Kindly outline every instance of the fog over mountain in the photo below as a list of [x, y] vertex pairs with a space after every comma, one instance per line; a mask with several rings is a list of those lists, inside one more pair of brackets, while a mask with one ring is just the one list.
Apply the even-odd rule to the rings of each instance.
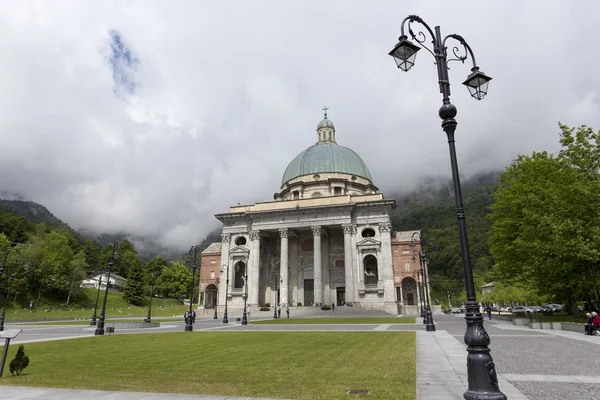
[[0, 196], [38, 201], [72, 227], [99, 234], [123, 232], [154, 238], [164, 247], [187, 250], [219, 225], [213, 214], [227, 211], [230, 205], [272, 200], [288, 162], [316, 140], [316, 128], [326, 104], [336, 128], [337, 143], [354, 149], [370, 168], [375, 183], [386, 196], [414, 190], [433, 176], [441, 182], [450, 177], [447, 144], [437, 114], [441, 101], [433, 57], [424, 50], [418, 53], [415, 66], [407, 74], [397, 69], [388, 53], [396, 43], [403, 17], [417, 13], [432, 26], [441, 25], [443, 34], [460, 33], [472, 46], [481, 70], [492, 77], [488, 97], [481, 102], [471, 99], [461, 83], [470, 72], [471, 62], [451, 64], [452, 101], [458, 108], [457, 146], [460, 168], [465, 176], [503, 169], [517, 154], [558, 149], [558, 120], [569, 125], [586, 124], [600, 130], [600, 76], [595, 71], [597, 55], [591, 46], [600, 35], [595, 27], [600, 5], [590, 1], [532, 1], [517, 3], [490, 1], [475, 7], [468, 3], [401, 1], [256, 2], [214, 3], [183, 1], [73, 2], [0, 2], [0, 45], [4, 56], [0, 68]]

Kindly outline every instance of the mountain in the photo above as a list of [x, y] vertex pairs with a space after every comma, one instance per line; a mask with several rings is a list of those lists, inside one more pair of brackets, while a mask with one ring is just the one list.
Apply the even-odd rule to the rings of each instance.
[[[24, 200], [17, 196], [13, 195], [11, 199], [0, 199], [0, 206], [6, 211], [16, 215], [25, 217], [28, 221], [34, 224], [44, 223], [53, 228], [61, 228], [67, 230], [78, 242], [82, 243], [86, 237], [104, 246], [110, 245], [116, 240], [119, 242], [126, 238], [132, 242], [142, 260], [147, 261], [159, 255], [170, 260], [181, 258], [182, 255], [180, 251], [163, 246], [156, 237], [138, 236], [132, 235], [125, 232], [111, 234], [105, 233], [100, 234], [85, 230], [77, 231], [51, 213], [44, 205], [31, 201]], [[199, 245], [199, 251], [203, 250], [215, 241], [220, 240], [220, 231], [215, 231], [210, 233]]]

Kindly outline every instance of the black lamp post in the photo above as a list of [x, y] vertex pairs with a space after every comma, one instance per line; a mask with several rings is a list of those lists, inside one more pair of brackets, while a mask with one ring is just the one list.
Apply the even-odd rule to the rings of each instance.
[[278, 276], [274, 276], [275, 285], [274, 300], [274, 313], [273, 318], [276, 319], [278, 318], [277, 313], [277, 296], [278, 284], [279, 282], [283, 283], [283, 281], [281, 278], [281, 282]]
[[[427, 277], [427, 272], [426, 255], [423, 249], [424, 247], [424, 241], [423, 234], [419, 232], [414, 232], [411, 238], [411, 247], [415, 248], [414, 242], [418, 236], [420, 242], [420, 246], [419, 251], [415, 251], [419, 258], [419, 272], [421, 276], [422, 287], [423, 285], [425, 307], [424, 310], [424, 322], [427, 331], [435, 331], [436, 329], [434, 324], [431, 310], [431, 306], [429, 298], [428, 282]], [[414, 252], [413, 257], [414, 259]]]
[[[229, 264], [222, 266], [220, 272], [221, 274], [226, 273], [226, 288], [225, 295], [226, 293], [225, 300], [225, 308], [224, 313], [223, 324], [227, 324], [228, 322], [228, 296], [229, 276]], [[226, 267], [226, 270], [223, 268]]]
[[114, 260], [117, 255], [118, 246], [118, 242], [114, 241], [113, 245], [113, 249], [110, 260], [108, 264], [106, 286], [105, 293], [103, 301], [103, 306], [97, 327], [95, 331], [95, 335], [104, 335], [104, 328], [106, 307], [108, 292], [110, 283], [110, 275], [111, 269], [114, 263]]
[[150, 323], [151, 323], [151, 310], [153, 294], [154, 277], [154, 273], [152, 270], [151, 275], [151, 289], [149, 303], [148, 314], [146, 319], [145, 322]]
[[[417, 287], [419, 300], [420, 316], [423, 320], [423, 324], [425, 324], [424, 303], [424, 297], [422, 289], [422, 279], [421, 274], [420, 274], [418, 269], [416, 269], [417, 273]], [[417, 253], [415, 249], [414, 251], [414, 243], [413, 245], [412, 241], [410, 246], [412, 250], [413, 254], [412, 258], [413, 266], [414, 266], [416, 259], [416, 255]]]
[[95, 304], [94, 310], [90, 324], [90, 326], [95, 326], [97, 322], [96, 321], [96, 316], [99, 298], [100, 291], [102, 279], [102, 276], [104, 273], [103, 269], [100, 273], [100, 277], [98, 283], [97, 296]]
[[194, 286], [194, 282], [196, 267], [197, 244], [190, 249], [190, 253], [193, 248], [194, 250], [193, 254], [192, 275], [192, 280], [190, 298], [190, 304], [188, 313], [188, 317], [186, 320], [185, 331], [193, 331], [193, 323], [192, 312], [193, 300]]
[[[17, 269], [20, 262], [20, 249], [16, 248], [17, 253], [17, 257], [13, 268], [10, 277], [9, 285], [7, 291], [2, 314], [0, 317], [0, 331], [4, 331], [4, 326], [6, 311], [9, 300], [10, 293], [15, 275]], [[30, 265], [26, 264], [24, 266], [24, 270], [27, 271]]]
[[241, 324], [243, 325], [247, 325], [248, 324], [247, 317], [247, 308], [248, 288], [247, 281], [248, 277], [247, 272], [247, 261], [245, 264], [246, 266], [244, 272], [244, 284], [245, 288], [244, 299], [244, 307], [242, 320]]
[[[442, 128], [446, 133], [448, 141], [455, 199], [457, 210], [457, 218], [467, 299], [465, 319], [467, 326], [464, 338], [468, 353], [467, 359], [468, 389], [464, 394], [466, 400], [486, 399], [503, 400], [507, 397], [500, 391], [495, 366], [489, 350], [490, 339], [483, 325], [483, 319], [477, 303], [470, 258], [465, 217], [455, 146], [454, 134], [457, 124], [455, 117], [458, 109], [450, 102], [450, 86], [448, 68], [448, 61], [465, 61], [470, 54], [473, 63], [472, 72], [463, 83], [475, 99], [482, 100], [487, 93], [487, 88], [491, 78], [479, 71], [474, 55], [470, 47], [462, 37], [456, 34], [450, 34], [442, 39], [440, 27], [435, 26], [435, 33], [419, 16], [411, 15], [402, 20], [400, 41], [389, 54], [393, 57], [398, 67], [407, 72], [414, 64], [417, 51], [422, 47], [429, 51], [435, 58], [438, 75], [438, 81], [443, 100], [439, 115], [442, 120]], [[416, 36], [411, 27], [412, 22], [420, 23], [432, 37], [433, 51], [424, 45], [428, 37], [420, 30]], [[458, 54], [459, 48], [453, 47], [453, 59], [448, 59], [446, 44], [447, 39], [455, 39], [464, 48], [464, 54]], [[418, 46], [408, 40], [404, 28], [408, 21], [408, 33]]]
[[214, 314], [213, 319], [218, 319], [217, 309], [218, 305], [218, 292], [217, 290], [217, 294], [216, 296], [217, 300], [215, 301]]

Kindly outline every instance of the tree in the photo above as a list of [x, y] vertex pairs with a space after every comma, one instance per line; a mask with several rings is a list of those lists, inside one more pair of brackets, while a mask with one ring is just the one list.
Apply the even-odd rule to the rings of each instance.
[[[147, 284], [150, 284], [151, 278], [152, 273], [154, 273], [154, 277], [155, 281], [159, 278], [162, 272], [163, 268], [169, 266], [169, 261], [164, 258], [160, 256], [156, 256], [156, 257], [149, 261], [145, 266], [144, 273]], [[156, 293], [160, 293], [157, 287], [156, 289]]]
[[138, 306], [142, 304], [144, 300], [145, 282], [141, 260], [136, 257], [136, 259], [130, 266], [128, 271], [127, 280], [124, 290], [124, 299], [130, 303]]
[[19, 375], [29, 364], [29, 357], [25, 355], [24, 350], [24, 346], [22, 343], [19, 347], [14, 359], [10, 362], [9, 367], [11, 375]]
[[182, 264], [177, 263], [169, 267], [163, 267], [160, 277], [156, 280], [155, 287], [166, 297], [175, 297], [179, 298], [184, 297], [189, 294], [190, 287], [192, 279], [192, 274], [186, 266]]
[[113, 272], [122, 276], [127, 276], [128, 270], [135, 262], [139, 259], [137, 251], [133, 245], [128, 239], [124, 239], [119, 245], [118, 251], [118, 255], [115, 260]]
[[[71, 280], [68, 294], [66, 304], [67, 305], [69, 304], [71, 296], [75, 282], [81, 281], [86, 275], [87, 265], [85, 252], [82, 250], [77, 253], [73, 259], [71, 263], [71, 269], [70, 276]], [[76, 288], [80, 286], [77, 284]]]
[[600, 206], [598, 199], [600, 195], [598, 173], [594, 173], [593, 168], [598, 168], [597, 162], [590, 159], [599, 156], [598, 135], [584, 126], [575, 131], [561, 124], [561, 144], [565, 147], [556, 157], [546, 152], [535, 152], [530, 156], [520, 156], [510, 165], [502, 176], [500, 186], [495, 195], [496, 201], [492, 206], [491, 251], [497, 263], [498, 270], [505, 277], [532, 287], [535, 295], [557, 296], [567, 303], [573, 316], [578, 314], [576, 301], [598, 287], [598, 278], [594, 273], [600, 257]]

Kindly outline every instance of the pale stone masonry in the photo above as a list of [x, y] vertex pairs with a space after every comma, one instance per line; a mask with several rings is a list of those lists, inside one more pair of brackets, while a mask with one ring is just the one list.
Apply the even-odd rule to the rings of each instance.
[[[326, 116], [317, 126], [317, 143], [298, 155], [286, 169], [280, 190], [274, 197], [275, 201], [230, 207], [229, 212], [215, 215], [223, 225], [222, 242], [204, 251], [212, 263], [220, 246], [220, 278], [213, 281], [217, 285], [219, 315], [223, 312], [226, 292], [228, 307], [233, 312], [242, 310], [246, 289], [250, 308], [276, 303], [284, 306], [349, 305], [396, 314], [418, 314], [418, 277], [415, 270], [398, 264], [408, 257], [403, 253], [394, 257], [392, 248], [409, 246], [414, 231], [393, 233], [389, 215], [396, 205], [395, 200], [386, 200], [373, 183], [368, 168], [356, 153], [345, 147], [337, 145], [334, 125]], [[410, 251], [410, 256], [419, 249], [418, 237]], [[200, 286], [200, 292], [204, 293], [208, 286], [206, 278]], [[229, 288], [226, 283], [227, 266], [229, 266]], [[215, 307], [214, 302], [208, 302], [204, 307]], [[247, 288], [243, 285], [247, 271]]]

